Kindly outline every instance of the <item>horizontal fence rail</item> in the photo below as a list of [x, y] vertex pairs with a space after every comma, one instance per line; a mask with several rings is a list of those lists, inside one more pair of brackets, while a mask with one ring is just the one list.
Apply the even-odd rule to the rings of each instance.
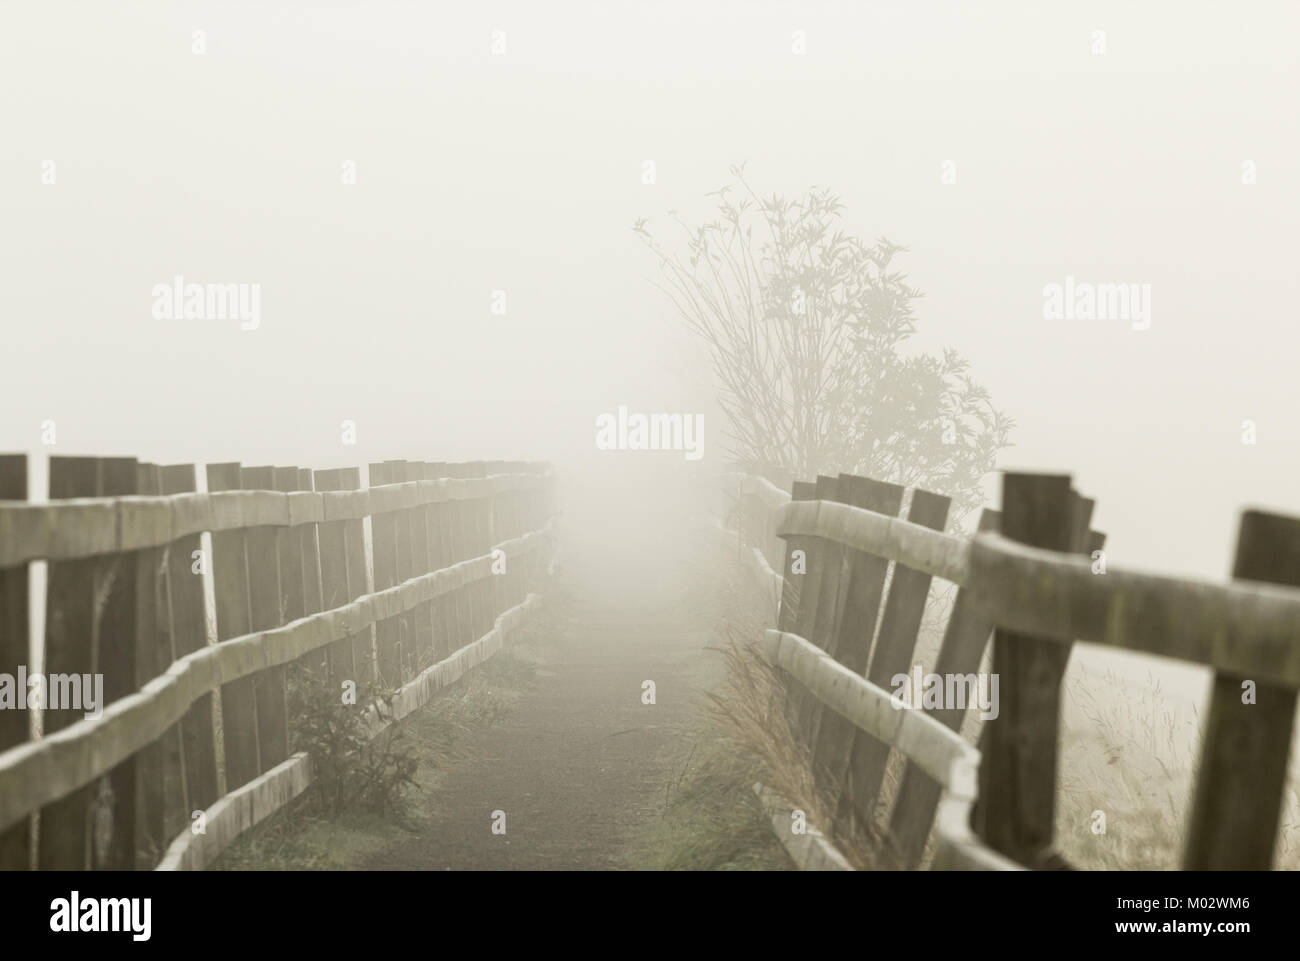
[[848, 670], [814, 645], [799, 636], [771, 629], [765, 631], [762, 653], [770, 663], [787, 671], [821, 701], [860, 729], [908, 756], [947, 793], [936, 826], [940, 845], [938, 860], [942, 866], [955, 869], [1016, 870], [1019, 866], [979, 843], [968, 825], [977, 794], [979, 752], [954, 733], [924, 712], [898, 709], [891, 694]]
[[[305, 791], [313, 781], [311, 758], [307, 753], [297, 753], [275, 768], [225, 796], [206, 812], [206, 831], [200, 835], [185, 830], [177, 836], [158, 865], [157, 870], [200, 870], [213, 863], [223, 850], [240, 835]], [[372, 739], [384, 732], [393, 721], [400, 720], [424, 704], [441, 689], [461, 679], [465, 674], [500, 650], [507, 635], [533, 615], [540, 601], [539, 595], [530, 593], [525, 600], [498, 617], [492, 630], [476, 641], [427, 669], [397, 692], [392, 703], [390, 720], [375, 719], [370, 735]]]
[[163, 546], [190, 534], [351, 520], [434, 504], [491, 497], [504, 492], [539, 489], [545, 479], [535, 475], [494, 475], [470, 479], [443, 479], [401, 483], [363, 490], [280, 493], [268, 490], [246, 490], [153, 497], [134, 496], [74, 499], [59, 503], [39, 504], [0, 500], [0, 567], [10, 567], [35, 560], [67, 560]]
[[1264, 674], [1279, 682], [1300, 685], [1300, 642], [1296, 641], [1300, 617], [1300, 591], [1255, 583], [1219, 584], [1108, 567], [1104, 578], [1093, 573], [1091, 560], [1019, 544], [993, 532], [980, 533], [968, 541], [895, 518], [833, 502], [785, 502], [774, 513], [777, 536], [812, 536], [871, 554], [970, 588], [983, 606], [997, 613], [1001, 627], [1065, 641], [1083, 640], [1192, 662], [1242, 674]]
[[908, 568], [943, 578], [955, 584], [964, 585], [969, 575], [969, 543], [918, 524], [836, 502], [813, 500], [787, 503], [776, 511], [776, 534], [783, 538], [794, 536], [813, 537], [899, 563]]
[[[135, 694], [111, 703], [99, 718], [78, 721], [63, 730], [0, 755], [0, 829], [10, 826], [28, 811], [60, 797], [101, 775], [163, 734], [202, 695], [218, 687], [278, 665], [287, 664], [381, 621], [415, 609], [418, 605], [491, 577], [492, 555], [485, 555], [412, 579], [396, 587], [362, 597], [342, 607], [305, 617], [284, 626], [227, 640], [184, 657]], [[547, 532], [537, 532], [496, 546], [509, 560], [545, 546]]]
[[[760, 476], [731, 473], [720, 478], [743, 561], [774, 608], [759, 651], [789, 679], [790, 725], [812, 759], [815, 784], [839, 802], [828, 835], [845, 839], [868, 822], [884, 829], [883, 844], [900, 866], [918, 867], [930, 837], [935, 850], [934, 866], [991, 869], [1069, 867], [1052, 845], [1061, 683], [1071, 643], [1083, 640], [1212, 667], [1217, 672], [1183, 863], [1189, 868], [1258, 868], [1270, 866], [1283, 795], [1300, 666], [1300, 520], [1250, 511], [1243, 513], [1234, 582], [1223, 584], [1116, 569], [1093, 561], [1106, 536], [1088, 529], [1093, 507], [1062, 475], [1006, 474], [1002, 511], [985, 511], [973, 537], [943, 532], [946, 499], [915, 490], [907, 518], [895, 516], [903, 502], [903, 488], [849, 475], [794, 483], [790, 494]], [[974, 679], [992, 639], [992, 670], [1002, 681], [1002, 714], [984, 723], [979, 750], [958, 735], [966, 711], [903, 705], [885, 688], [891, 677], [910, 672], [931, 576], [956, 586], [934, 674]], [[881, 790], [886, 760], [892, 751], [905, 765], [892, 799]], [[1243, 704], [1242, 683], [1259, 684], [1260, 702]]]
[[[32, 738], [25, 711], [0, 711], [0, 720], [18, 716], [22, 724], [0, 726], [0, 868], [204, 868], [237, 836], [300, 794], [313, 782], [310, 756], [290, 752], [294, 729], [287, 702], [288, 680], [322, 668], [335, 680], [378, 684], [383, 700], [360, 704], [374, 736], [501, 649], [507, 634], [536, 614], [553, 553], [553, 478], [546, 465], [504, 461], [455, 464], [391, 461], [369, 465], [370, 487], [361, 488], [360, 469], [243, 468], [237, 464], [208, 465], [208, 493], [197, 492], [193, 465], [160, 467], [125, 458], [50, 458], [50, 504], [26, 503], [26, 458], [0, 455], [0, 672], [11, 673], [28, 663], [27, 564], [48, 562], [44, 676], [102, 675], [105, 694], [94, 716], [45, 709], [43, 733]], [[210, 576], [215, 609], [208, 607], [200, 575]], [[198, 814], [205, 830], [190, 830]]]

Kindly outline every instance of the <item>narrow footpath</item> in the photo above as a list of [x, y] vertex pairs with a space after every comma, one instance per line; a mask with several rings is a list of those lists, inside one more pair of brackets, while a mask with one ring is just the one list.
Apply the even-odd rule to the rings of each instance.
[[[721, 674], [721, 659], [704, 648], [712, 642], [709, 625], [710, 585], [687, 553], [700, 545], [690, 537], [686, 508], [673, 505], [661, 524], [614, 511], [565, 520], [560, 572], [545, 621], [555, 629], [529, 647], [537, 663], [536, 676], [506, 717], [466, 736], [465, 758], [439, 774], [423, 806], [430, 813], [418, 837], [409, 837], [368, 859], [365, 867], [387, 869], [591, 869], [638, 868], [635, 840], [644, 836], [647, 820], [660, 817], [674, 763], [710, 685]], [[504, 812], [505, 834], [493, 833], [494, 812]], [[654, 682], [654, 704], [644, 704], [646, 681]]]

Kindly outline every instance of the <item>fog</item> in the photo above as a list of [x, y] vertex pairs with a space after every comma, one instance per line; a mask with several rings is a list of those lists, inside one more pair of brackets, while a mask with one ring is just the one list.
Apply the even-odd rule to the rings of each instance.
[[[0, 37], [7, 151], [0, 157], [6, 351], [0, 450], [39, 452], [42, 421], [57, 423], [56, 453], [124, 454], [149, 459], [346, 465], [394, 456], [539, 458], [594, 469], [593, 418], [615, 408], [710, 411], [707, 373], [665, 301], [648, 285], [655, 266], [629, 230], [638, 217], [664, 228], [669, 209], [698, 221], [736, 162], [764, 194], [827, 184], [843, 197], [847, 228], [910, 246], [898, 264], [923, 292], [917, 346], [954, 346], [1017, 424], [1005, 466], [1073, 471], [1109, 534], [1113, 560], [1217, 577], [1227, 572], [1237, 509], [1247, 501], [1295, 512], [1300, 427], [1291, 415], [1297, 335], [1285, 318], [1297, 291], [1288, 234], [1298, 215], [1294, 6], [1255, 4], [1247, 16], [1221, 4], [1095, 4], [1071, 14], [1028, 4], [557, 4], [288, 6], [269, 16], [260, 4], [93, 6], [7, 5]], [[1070, 275], [1153, 285], [1151, 329], [1104, 321], [1044, 321], [1041, 289]], [[154, 320], [150, 290], [180, 274], [194, 281], [262, 284], [262, 323]], [[707, 425], [706, 460], [716, 464], [724, 446], [716, 416]], [[340, 421], [356, 421], [357, 446], [340, 446]], [[1241, 444], [1242, 420], [1258, 424], [1258, 444]], [[1090, 53], [1092, 30], [1106, 30], [1106, 54]], [[793, 30], [806, 31], [807, 54], [791, 55]], [[191, 54], [193, 30], [206, 31], [206, 55]], [[1241, 184], [1243, 160], [1257, 164], [1257, 183]], [[355, 162], [356, 185], [340, 184], [343, 162]], [[494, 290], [506, 291], [506, 314], [491, 313]], [[657, 183], [642, 184], [643, 161], [656, 163]], [[945, 160], [955, 163], [956, 184], [939, 182]], [[493, 30], [505, 32], [505, 54], [491, 53]], [[45, 160], [55, 161], [57, 183], [41, 183]]]
[[[1300, 185], [1295, 4], [1091, 3], [1068, 10], [1031, 3], [668, 3], [7, 4], [0, 12], [0, 194], [4, 375], [0, 383], [0, 452], [124, 455], [162, 463], [231, 461], [329, 467], [391, 459], [548, 459], [571, 482], [564, 502], [581, 517], [615, 518], [673, 551], [677, 508], [654, 504], [654, 491], [724, 469], [727, 448], [706, 358], [652, 282], [657, 266], [631, 230], [638, 218], [671, 237], [669, 210], [698, 224], [735, 163], [764, 196], [827, 186], [843, 199], [845, 229], [908, 246], [895, 263], [922, 292], [915, 349], [956, 348], [1016, 426], [999, 467], [1068, 472], [1097, 505], [1093, 526], [1108, 533], [1109, 563], [1219, 579], [1228, 574], [1239, 509], [1248, 504], [1299, 514], [1294, 241]], [[594, 442], [596, 417], [619, 409], [704, 414], [703, 461], [667, 452], [601, 452]], [[1151, 285], [1149, 330], [1121, 321], [1045, 319], [1043, 287], [1066, 280]], [[179, 275], [198, 283], [260, 284], [260, 321], [158, 319], [152, 290]]]

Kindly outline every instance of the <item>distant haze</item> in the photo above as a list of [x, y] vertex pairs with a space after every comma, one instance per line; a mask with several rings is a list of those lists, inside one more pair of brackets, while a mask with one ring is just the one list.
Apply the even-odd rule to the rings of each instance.
[[[763, 194], [829, 186], [845, 201], [844, 228], [910, 246], [896, 263], [923, 292], [917, 348], [956, 347], [1018, 426], [1003, 466], [1073, 472], [1109, 537], [1110, 563], [1221, 577], [1228, 571], [1238, 509], [1249, 502], [1300, 514], [1295, 225], [1300, 222], [1297, 13], [1295, 4], [1091, 3], [1066, 10], [1039, 4], [670, 2], [640, 4], [124, 4], [10, 3], [1, 8], [0, 301], [5, 331], [0, 450], [134, 456], [159, 462], [232, 460], [325, 467], [385, 459], [548, 458], [578, 473], [652, 457], [662, 470], [696, 471], [679, 453], [598, 452], [595, 418], [618, 409], [705, 413], [704, 466], [716, 470], [724, 450], [705, 363], [650, 280], [655, 266], [629, 229], [642, 216], [664, 238], [670, 209], [697, 223], [734, 162]], [[1045, 320], [1042, 288], [1067, 279], [1151, 285], [1150, 330], [1113, 320]], [[154, 318], [150, 290], [179, 274], [197, 282], [261, 284], [260, 323]], [[341, 421], [356, 422], [357, 445], [340, 444]], [[40, 444], [44, 420], [57, 424], [55, 447]], [[806, 31], [806, 54], [791, 53], [794, 30]], [[1240, 441], [1245, 419], [1256, 423], [1257, 444]], [[206, 54], [191, 53], [193, 30], [204, 30]], [[1093, 54], [1093, 30], [1105, 30], [1106, 54]], [[494, 290], [506, 292], [505, 314], [491, 312]], [[43, 162], [54, 161], [57, 183], [42, 184]], [[644, 161], [655, 163], [657, 183], [642, 184]], [[505, 53], [491, 53], [493, 30], [504, 32]], [[350, 160], [357, 183], [340, 182]]]

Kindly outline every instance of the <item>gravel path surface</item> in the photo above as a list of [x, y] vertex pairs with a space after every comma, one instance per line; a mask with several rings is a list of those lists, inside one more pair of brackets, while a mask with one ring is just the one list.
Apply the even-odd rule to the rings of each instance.
[[[544, 617], [556, 630], [521, 652], [538, 662], [537, 676], [506, 717], [467, 736], [466, 759], [441, 773], [425, 802], [429, 822], [421, 833], [370, 859], [365, 867], [384, 869], [593, 869], [636, 868], [635, 843], [649, 822], [661, 814], [667, 784], [706, 689], [721, 672], [721, 658], [703, 648], [712, 641], [702, 611], [710, 601], [698, 564], [685, 561], [680, 536], [671, 542], [662, 528], [610, 528], [617, 520], [605, 517], [604, 536], [576, 545], [566, 542], [558, 598]], [[643, 681], [655, 681], [655, 705], [642, 704]], [[506, 834], [492, 833], [494, 811], [505, 812]], [[592, 530], [590, 518], [579, 529]]]

